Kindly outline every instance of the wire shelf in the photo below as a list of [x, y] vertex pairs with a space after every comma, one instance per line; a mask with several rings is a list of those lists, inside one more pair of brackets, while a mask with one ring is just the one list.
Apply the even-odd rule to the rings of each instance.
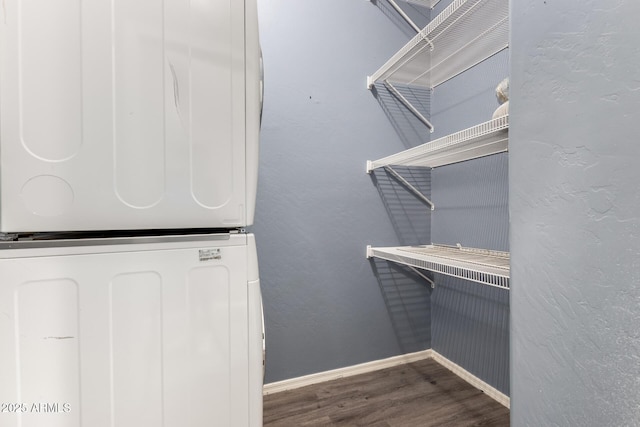
[[509, 252], [494, 251], [482, 249], [446, 246], [442, 245], [426, 245], [422, 246], [392, 247], [375, 248], [367, 246], [367, 257], [374, 257], [413, 267], [427, 270], [503, 289], [509, 290], [510, 262]]
[[421, 6], [423, 6], [431, 9], [441, 1], [439, 0], [406, 0], [407, 3], [414, 4]]
[[382, 81], [433, 88], [508, 47], [509, 24], [508, 19], [508, 0], [455, 0], [368, 79], [369, 89], [377, 82]]
[[503, 116], [461, 131], [395, 154], [373, 161], [367, 161], [367, 173], [374, 169], [391, 165], [414, 166], [430, 167], [432, 168], [473, 159], [502, 152], [508, 151], [508, 116]]

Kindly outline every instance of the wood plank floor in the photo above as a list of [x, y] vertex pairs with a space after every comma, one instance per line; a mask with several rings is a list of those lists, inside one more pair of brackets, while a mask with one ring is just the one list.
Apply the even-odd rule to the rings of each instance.
[[422, 361], [282, 392], [264, 396], [264, 427], [331, 426], [406, 427], [449, 426], [453, 427], [474, 426], [509, 426], [509, 410], [467, 383], [430, 358]]

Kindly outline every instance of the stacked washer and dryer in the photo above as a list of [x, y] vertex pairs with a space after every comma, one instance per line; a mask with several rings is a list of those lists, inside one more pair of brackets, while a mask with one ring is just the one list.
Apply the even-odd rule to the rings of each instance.
[[4, 0], [0, 15], [0, 238], [0, 426], [130, 427], [262, 426], [263, 324], [255, 239], [244, 230], [254, 222], [262, 89], [256, 1], [104, 0]]

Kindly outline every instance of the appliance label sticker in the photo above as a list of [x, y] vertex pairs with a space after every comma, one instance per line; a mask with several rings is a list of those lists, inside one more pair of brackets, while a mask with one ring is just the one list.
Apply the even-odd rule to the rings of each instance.
[[214, 260], [220, 260], [221, 258], [221, 251], [220, 247], [215, 249], [200, 249], [199, 252], [199, 258], [200, 262], [202, 262]]

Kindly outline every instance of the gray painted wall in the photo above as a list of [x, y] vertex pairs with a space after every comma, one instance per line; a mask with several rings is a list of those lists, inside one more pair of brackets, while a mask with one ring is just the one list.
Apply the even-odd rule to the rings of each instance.
[[[431, 300], [432, 307], [431, 316], [432, 348], [509, 396], [509, 291], [499, 289], [438, 275]], [[431, 230], [432, 242], [437, 243], [509, 251], [508, 173], [509, 154], [500, 154], [434, 169], [431, 174], [431, 194], [437, 209], [432, 213]], [[431, 118], [435, 128], [432, 140], [489, 120], [498, 105], [494, 89], [509, 73], [509, 53], [507, 49], [435, 88], [431, 101]], [[442, 0], [434, 10], [434, 17], [451, 2]]]
[[[435, 201], [439, 208], [433, 213], [385, 171], [379, 170], [369, 176], [364, 173], [364, 160], [382, 157], [488, 120], [497, 105], [493, 88], [508, 74], [508, 52], [504, 52], [437, 88], [435, 93], [400, 88], [437, 126], [433, 136], [380, 84], [372, 93], [365, 89], [365, 79], [412, 36], [384, 2], [339, 1], [301, 2], [280, 0], [259, 2], [266, 79], [260, 177], [256, 222], [252, 230], [257, 234], [267, 333], [267, 383], [431, 347], [508, 394], [508, 292], [439, 276], [435, 292], [413, 272], [393, 263], [363, 258], [366, 244], [384, 246], [455, 242], [470, 246], [508, 251], [507, 154], [427, 171], [413, 168], [402, 170], [403, 176]], [[419, 20], [421, 11], [408, 11]]]
[[[267, 352], [266, 383], [356, 364], [430, 347], [430, 313], [429, 290], [407, 272], [365, 259], [365, 245], [399, 245], [401, 237], [416, 232], [428, 239], [428, 226], [417, 222], [413, 229], [406, 229], [395, 216], [405, 206], [416, 207], [415, 203], [399, 191], [397, 183], [384, 176], [370, 176], [365, 173], [365, 160], [383, 157], [405, 148], [379, 99], [366, 89], [366, 76], [372, 73], [406, 42], [407, 37], [375, 4], [360, 0], [259, 0], [260, 33], [265, 65], [265, 100], [261, 141], [261, 157], [256, 219], [251, 231], [256, 233], [266, 322]], [[420, 131], [412, 131], [403, 139], [412, 141]], [[391, 190], [385, 200], [378, 192]], [[428, 178], [418, 177], [427, 185]]]
[[640, 425], [638, 398], [640, 391], [640, 189], [638, 125], [640, 121], [640, 42], [637, 22], [640, 15], [640, 3], [636, 0], [598, 1], [572, 0], [556, 1], [512, 1], [512, 43], [510, 157], [512, 288], [511, 294], [512, 382], [512, 426], [621, 426]]

